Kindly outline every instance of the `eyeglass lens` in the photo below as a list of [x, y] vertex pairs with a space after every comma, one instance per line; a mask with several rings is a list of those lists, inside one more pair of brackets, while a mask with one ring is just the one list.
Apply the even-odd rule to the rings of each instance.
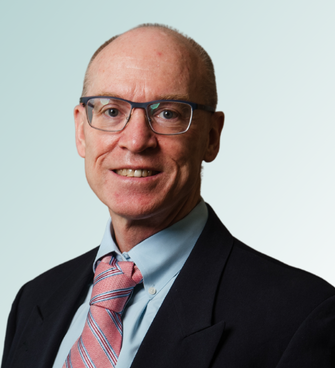
[[[172, 101], [157, 101], [147, 106], [146, 113], [152, 130], [157, 133], [162, 134], [176, 134], [184, 132], [188, 129], [192, 116], [192, 110], [191, 106], [185, 103]], [[105, 131], [116, 132], [122, 130], [125, 126], [131, 115], [132, 106], [129, 102], [117, 99], [109, 98], [92, 98], [87, 103], [87, 114], [90, 125], [95, 128]]]

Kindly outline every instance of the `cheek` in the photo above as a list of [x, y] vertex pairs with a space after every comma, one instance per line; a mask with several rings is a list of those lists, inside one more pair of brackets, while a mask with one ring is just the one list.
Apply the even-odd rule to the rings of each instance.
[[192, 180], [196, 180], [197, 176], [201, 177], [200, 176], [201, 167], [202, 161], [204, 154], [204, 145], [197, 135], [189, 135], [189, 137], [185, 135], [185, 136], [174, 137], [175, 141], [166, 146], [163, 153], [170, 158], [176, 168], [178, 177], [183, 181]]
[[97, 188], [96, 186], [103, 183], [105, 180], [103, 171], [106, 158], [113, 151], [113, 147], [112, 142], [103, 135], [93, 135], [87, 140], [86, 149], [85, 166], [86, 176], [89, 184], [96, 193]]
[[112, 152], [115, 146], [115, 137], [110, 136], [107, 134], [91, 128], [91, 133], [88, 137], [86, 141], [86, 159], [93, 164], [99, 165], [99, 161], [103, 160], [108, 153]]

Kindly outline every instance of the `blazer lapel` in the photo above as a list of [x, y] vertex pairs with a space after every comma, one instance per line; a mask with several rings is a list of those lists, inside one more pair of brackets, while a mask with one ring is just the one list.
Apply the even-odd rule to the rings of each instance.
[[85, 267], [81, 264], [70, 271], [68, 276], [63, 279], [55, 293], [49, 298], [33, 308], [17, 346], [12, 356], [11, 368], [21, 367], [32, 368], [43, 368], [52, 367], [56, 355], [60, 344], [67, 330], [75, 312], [84, 299], [88, 291], [89, 285], [93, 278], [92, 264], [97, 250], [92, 252], [93, 258], [89, 257], [90, 261], [85, 263]]
[[213, 317], [216, 291], [233, 243], [233, 238], [209, 206], [209, 217], [206, 225], [194, 248], [176, 280], [158, 312], [141, 345], [131, 367], [136, 368], [144, 367], [148, 368], [181, 367], [185, 368], [189, 367], [207, 368], [223, 335], [224, 327], [224, 320], [214, 324]]

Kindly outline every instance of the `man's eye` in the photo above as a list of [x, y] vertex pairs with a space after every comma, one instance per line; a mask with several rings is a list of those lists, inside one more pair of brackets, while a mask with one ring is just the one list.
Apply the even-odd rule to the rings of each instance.
[[106, 115], [110, 117], [117, 117], [119, 114], [119, 110], [115, 108], [111, 108], [107, 109], [104, 113]]
[[166, 119], [173, 119], [178, 117], [178, 115], [174, 112], [170, 110], [165, 110], [161, 112], [158, 115], [158, 117]]

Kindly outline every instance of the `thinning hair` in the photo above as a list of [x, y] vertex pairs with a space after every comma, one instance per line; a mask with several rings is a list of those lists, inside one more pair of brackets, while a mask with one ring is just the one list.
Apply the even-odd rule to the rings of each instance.
[[[206, 80], [203, 81], [204, 89], [204, 96], [207, 104], [215, 108], [216, 108], [218, 99], [217, 94], [216, 82], [213, 62], [208, 54], [203, 47], [198, 44], [195, 40], [172, 27], [156, 23], [144, 23], [146, 24], [141, 24], [131, 29], [132, 30], [143, 28], [158, 28], [172, 33], [178, 37], [182, 38], [195, 52], [204, 67], [205, 75], [202, 77]], [[99, 53], [113, 41], [121, 35], [116, 35], [111, 38], [101, 45], [95, 52], [91, 58], [87, 67], [85, 75], [83, 87], [82, 96], [85, 96], [88, 87], [89, 81], [89, 70], [92, 63]]]

